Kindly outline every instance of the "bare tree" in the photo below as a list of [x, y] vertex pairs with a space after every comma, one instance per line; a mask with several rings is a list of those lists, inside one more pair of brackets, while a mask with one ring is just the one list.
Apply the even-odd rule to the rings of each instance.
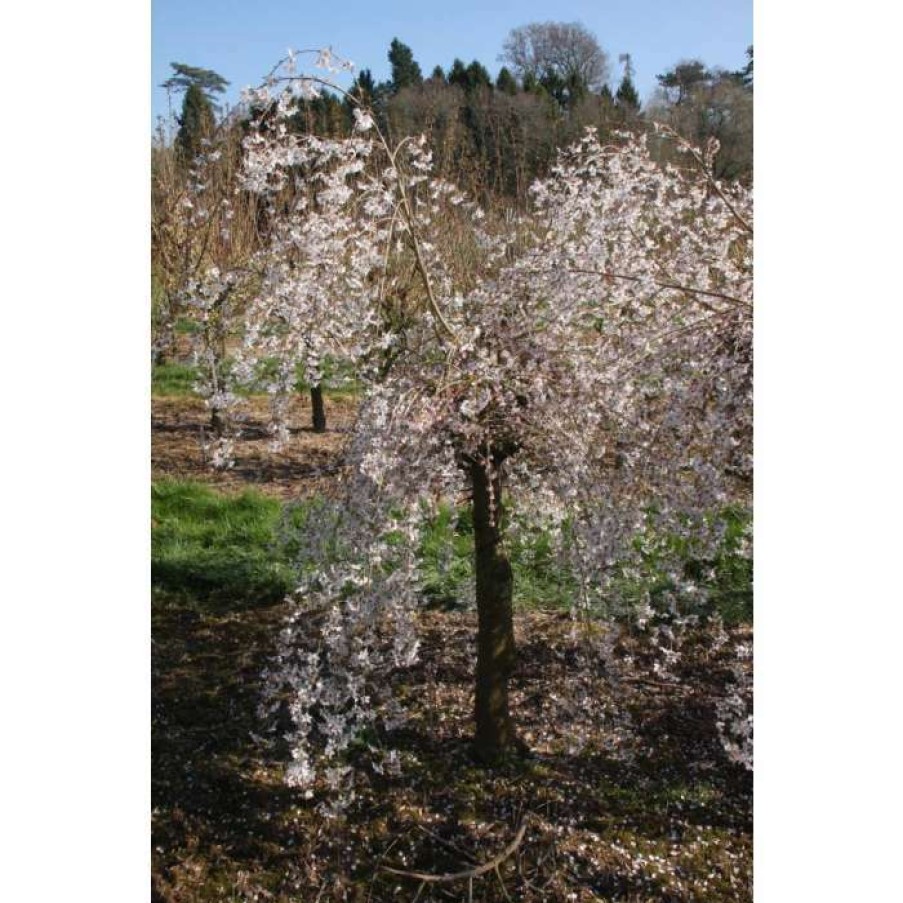
[[585, 90], [599, 90], [607, 80], [609, 73], [609, 61], [594, 35], [580, 23], [545, 22], [529, 24], [513, 29], [504, 43], [500, 60], [509, 64], [521, 79], [529, 75], [541, 81], [548, 78], [581, 86]]

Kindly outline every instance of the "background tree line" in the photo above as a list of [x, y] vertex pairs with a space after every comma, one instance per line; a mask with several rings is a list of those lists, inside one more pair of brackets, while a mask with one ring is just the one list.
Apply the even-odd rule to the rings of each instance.
[[[748, 47], [746, 64], [735, 72], [709, 68], [699, 59], [682, 60], [657, 77], [659, 87], [643, 109], [635, 84], [635, 72], [630, 54], [620, 54], [616, 71], [594, 35], [579, 24], [546, 22], [514, 28], [505, 42], [499, 59], [504, 63], [494, 79], [484, 63], [455, 58], [446, 70], [437, 65], [426, 78], [411, 48], [395, 37], [389, 47], [390, 78], [377, 84], [370, 69], [360, 70], [348, 93], [373, 108], [390, 140], [423, 133], [429, 137], [438, 173], [453, 180], [484, 201], [500, 200], [526, 206], [530, 183], [546, 174], [558, 151], [578, 138], [588, 125], [598, 128], [603, 138], [613, 130], [639, 127], [650, 121], [665, 122], [690, 141], [701, 146], [712, 136], [721, 143], [715, 171], [721, 179], [752, 180], [753, 48]], [[174, 150], [187, 161], [197, 155], [200, 140], [214, 128], [217, 109], [213, 96], [229, 83], [216, 73], [174, 62], [174, 74], [164, 85], [185, 92]], [[318, 98], [299, 104], [295, 127], [331, 138], [349, 134], [353, 122], [351, 100], [327, 91]], [[239, 116], [232, 127], [243, 129]]]

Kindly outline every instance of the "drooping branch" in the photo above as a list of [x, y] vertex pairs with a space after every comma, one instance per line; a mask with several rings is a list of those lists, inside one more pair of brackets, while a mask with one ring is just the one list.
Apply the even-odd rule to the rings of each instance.
[[744, 230], [750, 234], [754, 234], [753, 226], [743, 217], [727, 197], [722, 189], [720, 184], [713, 176], [710, 167], [694, 146], [675, 131], [672, 127], [654, 122], [653, 127], [656, 131], [664, 134], [671, 138], [685, 151], [690, 154], [704, 175], [709, 186], [718, 196]]
[[[418, 270], [425, 287], [431, 312], [434, 317], [453, 344], [457, 344], [456, 334], [445, 318], [438, 304], [428, 269], [423, 258], [413, 212], [411, 208], [403, 173], [397, 163], [396, 157], [404, 142], [402, 141], [390, 156], [393, 167], [398, 177], [398, 183], [404, 216], [412, 243]], [[388, 147], [385, 140], [379, 132], [380, 138], [388, 152]]]

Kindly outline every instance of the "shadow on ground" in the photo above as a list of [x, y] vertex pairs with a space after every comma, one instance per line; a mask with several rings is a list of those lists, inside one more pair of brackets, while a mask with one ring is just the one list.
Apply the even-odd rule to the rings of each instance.
[[[433, 885], [385, 872], [383, 866], [434, 873], [456, 872], [492, 858], [510, 842], [522, 817], [530, 819], [522, 844], [495, 870], [474, 881], [474, 899], [538, 901], [612, 899], [677, 903], [748, 900], [751, 865], [751, 781], [746, 773], [726, 761], [717, 742], [711, 704], [703, 688], [698, 695], [635, 694], [622, 700], [634, 729], [624, 745], [612, 747], [605, 726], [579, 749], [568, 750], [568, 718], [549, 718], [549, 700], [568, 679], [569, 656], [558, 654], [567, 644], [555, 621], [531, 623], [533, 637], [521, 644], [521, 665], [514, 683], [519, 725], [539, 739], [535, 753], [491, 770], [480, 769], [470, 759], [468, 741], [471, 711], [471, 621], [469, 615], [432, 613], [426, 626], [423, 663], [402, 677], [414, 712], [407, 725], [379, 739], [399, 752], [403, 769], [396, 777], [375, 773], [361, 750], [356, 802], [340, 818], [325, 818], [316, 808], [322, 797], [305, 800], [282, 784], [279, 767], [255, 744], [261, 673], [270, 659], [284, 610], [275, 589], [241, 582], [241, 572], [158, 570], [153, 612], [153, 793], [154, 899], [169, 902], [218, 900], [413, 900], [467, 900], [467, 881]], [[227, 580], [236, 579], [233, 604], [224, 604]]]

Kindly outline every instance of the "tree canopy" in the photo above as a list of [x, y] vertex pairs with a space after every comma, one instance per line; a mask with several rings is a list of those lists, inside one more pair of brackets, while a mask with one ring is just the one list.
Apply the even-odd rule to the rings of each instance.
[[186, 91], [193, 87], [198, 87], [211, 101], [211, 95], [224, 93], [230, 83], [215, 71], [182, 63], [172, 62], [171, 67], [175, 73], [160, 86], [169, 90]]
[[529, 24], [513, 29], [505, 40], [500, 59], [510, 65], [515, 75], [523, 80], [528, 75], [548, 86], [550, 91], [565, 89], [581, 92], [599, 90], [607, 80], [609, 69], [608, 58], [593, 34], [580, 23], [545, 22]]

